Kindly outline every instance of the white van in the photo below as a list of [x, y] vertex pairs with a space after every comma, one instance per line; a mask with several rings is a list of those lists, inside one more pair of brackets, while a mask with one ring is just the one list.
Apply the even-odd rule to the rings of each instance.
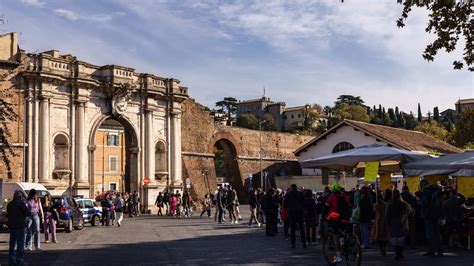
[[42, 184], [36, 183], [28, 183], [24, 182], [14, 183], [10, 183], [4, 182], [2, 186], [1, 196], [2, 200], [2, 203], [6, 198], [9, 202], [12, 199], [15, 191], [18, 190], [22, 191], [24, 195], [22, 195], [26, 198], [31, 189], [35, 189], [37, 192], [38, 197], [42, 198], [46, 195], [50, 193], [48, 191]]

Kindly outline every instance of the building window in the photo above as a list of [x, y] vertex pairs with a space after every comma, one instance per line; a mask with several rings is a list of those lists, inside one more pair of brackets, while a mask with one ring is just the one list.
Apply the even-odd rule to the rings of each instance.
[[294, 117], [294, 115], [291, 115], [292, 120]]
[[112, 191], [116, 191], [117, 189], [117, 183], [113, 182], [109, 183], [109, 190]]
[[333, 149], [332, 153], [335, 153], [347, 150], [354, 149], [354, 147], [351, 143], [345, 142], [341, 142], [337, 144]]
[[120, 142], [119, 141], [119, 135], [117, 134], [108, 134], [107, 139], [107, 145], [110, 146], [119, 146]]
[[117, 170], [117, 156], [109, 156], [109, 171], [114, 172], [118, 171]]
[[298, 118], [301, 118], [301, 114], [298, 114]]

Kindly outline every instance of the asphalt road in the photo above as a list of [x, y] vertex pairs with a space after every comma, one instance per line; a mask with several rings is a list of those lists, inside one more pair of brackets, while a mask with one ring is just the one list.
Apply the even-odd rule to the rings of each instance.
[[[26, 252], [24, 262], [28, 265], [145, 265], [168, 264], [284, 264], [327, 265], [322, 256], [321, 246], [311, 246], [304, 250], [298, 242], [296, 249], [291, 249], [289, 241], [280, 236], [272, 237], [266, 237], [263, 228], [248, 228], [245, 224], [233, 225], [229, 223], [222, 225], [216, 225], [212, 219], [193, 217], [189, 219], [177, 219], [147, 215], [124, 220], [122, 227], [95, 227], [87, 226], [81, 231], [73, 231], [72, 233], [58, 232], [59, 244], [50, 244], [42, 243], [42, 251]], [[407, 251], [403, 262], [397, 264], [393, 259], [393, 252], [389, 252], [388, 256], [384, 258], [379, 256], [377, 248], [363, 251], [363, 265], [459, 265], [474, 266], [474, 251], [448, 251], [445, 257], [439, 258], [428, 258], [421, 256], [424, 250], [420, 249]], [[0, 265], [8, 265], [8, 234], [2, 233], [0, 237]], [[244, 218], [249, 216], [244, 213]]]

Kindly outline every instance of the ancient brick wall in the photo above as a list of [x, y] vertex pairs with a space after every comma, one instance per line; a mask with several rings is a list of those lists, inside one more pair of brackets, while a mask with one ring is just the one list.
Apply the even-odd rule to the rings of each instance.
[[[10, 165], [12, 173], [12, 178], [10, 181], [20, 182], [22, 178], [23, 164], [24, 124], [24, 95], [21, 90], [23, 84], [21, 84], [21, 79], [18, 73], [23, 69], [21, 65], [20, 66], [12, 64], [4, 63], [6, 65], [0, 67], [0, 97], [5, 100], [11, 103], [13, 108], [14, 112], [19, 118], [14, 121], [9, 121], [3, 122], [10, 134], [7, 141], [11, 144], [14, 155], [7, 153], [10, 161]], [[6, 165], [0, 159], [0, 179], [7, 180], [8, 178]]]
[[260, 172], [260, 159], [259, 161], [260, 140], [261, 136], [263, 153], [262, 168], [267, 170], [276, 163], [293, 162], [297, 160], [292, 152], [301, 146], [312, 138], [311, 136], [274, 132], [262, 132], [255, 130], [214, 125], [213, 121], [208, 112], [204, 111], [204, 107], [193, 100], [188, 100], [183, 103], [182, 129], [183, 173], [183, 182], [186, 178], [190, 178], [192, 182], [191, 192], [194, 198], [202, 199], [203, 195], [208, 191], [214, 191], [216, 187], [216, 174], [214, 166], [214, 146], [219, 140], [224, 140], [234, 146], [237, 154], [237, 160], [241, 182], [245, 180], [249, 174], [255, 174]]

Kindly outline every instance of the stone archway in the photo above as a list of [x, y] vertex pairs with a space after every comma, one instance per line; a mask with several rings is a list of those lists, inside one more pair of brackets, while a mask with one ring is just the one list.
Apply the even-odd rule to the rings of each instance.
[[[89, 177], [90, 191], [91, 196], [98, 191], [96, 184], [99, 183], [98, 180], [97, 168], [100, 167], [102, 171], [102, 190], [98, 192], [106, 191], [110, 188], [105, 181], [105, 177], [104, 172], [107, 170], [109, 181], [112, 174], [110, 172], [110, 162], [104, 160], [101, 162], [96, 160], [98, 153], [102, 152], [104, 155], [104, 150], [107, 150], [107, 154], [112, 154], [114, 153], [109, 146], [114, 144], [107, 143], [111, 141], [104, 136], [103, 140], [97, 138], [98, 132], [102, 125], [107, 124], [112, 125], [107, 121], [114, 121], [118, 124], [123, 127], [123, 134], [119, 134], [120, 144], [119, 146], [123, 148], [123, 157], [121, 162], [119, 163], [120, 169], [114, 170], [121, 175], [121, 182], [117, 185], [117, 190], [128, 192], [138, 191], [141, 190], [139, 176], [139, 165], [138, 160], [139, 156], [138, 139], [137, 131], [129, 120], [125, 116], [105, 115], [101, 115], [94, 124], [90, 132], [88, 150]], [[107, 169], [104, 169], [106, 164], [108, 165]]]
[[213, 152], [215, 156], [214, 160], [216, 171], [216, 177], [224, 178], [224, 182], [228, 182], [237, 192], [240, 201], [245, 202], [246, 200], [244, 188], [238, 162], [238, 156], [236, 147], [230, 140], [225, 138], [222, 138], [217, 140], [214, 144]]

